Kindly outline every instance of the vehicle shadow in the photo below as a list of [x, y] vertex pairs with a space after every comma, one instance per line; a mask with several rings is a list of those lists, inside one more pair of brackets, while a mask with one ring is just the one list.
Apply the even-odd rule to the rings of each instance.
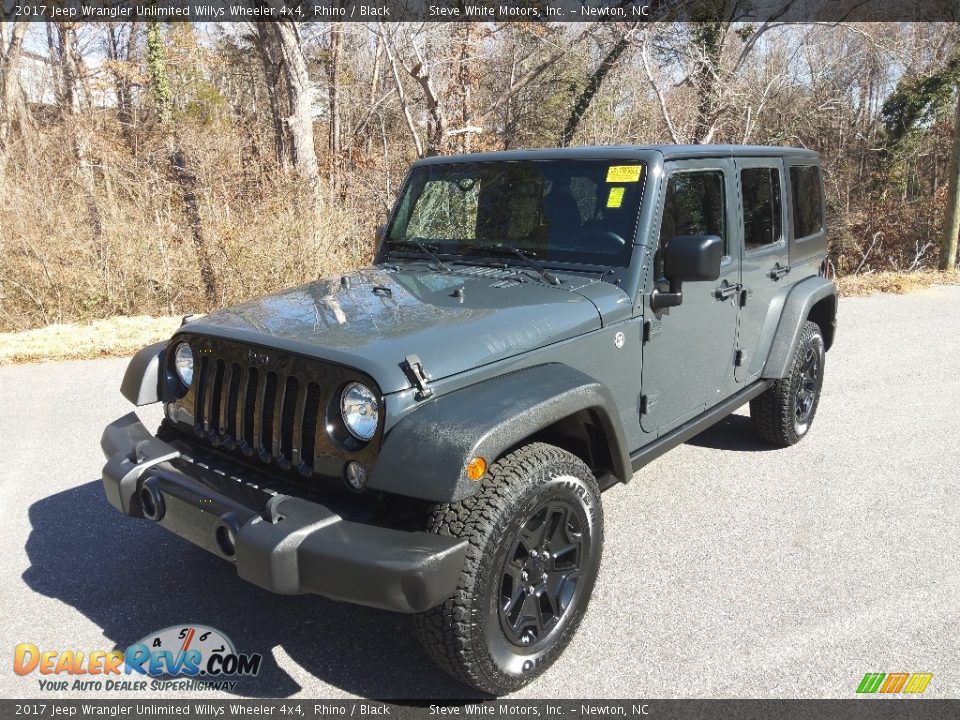
[[743, 415], [730, 415], [686, 442], [690, 445], [713, 449], [737, 451], [766, 451], [777, 450], [775, 446], [764, 442], [757, 437], [753, 429], [750, 417]]
[[312, 675], [348, 693], [374, 699], [403, 700], [434, 698], [455, 701], [487, 699], [437, 670], [421, 648], [406, 617], [394, 613], [334, 602], [315, 596], [279, 596], [260, 589], [238, 578], [233, 566], [148, 522], [120, 515], [105, 500], [99, 479], [37, 501], [28, 509], [32, 529], [25, 548], [31, 564], [22, 577], [32, 590], [69, 604], [102, 628], [106, 638], [113, 647], [123, 649], [152, 632], [174, 625], [194, 623], [215, 627], [231, 638], [240, 653], [260, 653], [264, 658], [259, 676], [240, 680], [235, 693], [240, 696], [287, 697], [301, 690], [301, 683], [278, 665], [275, 656], [286, 655], [303, 670], [303, 683]]

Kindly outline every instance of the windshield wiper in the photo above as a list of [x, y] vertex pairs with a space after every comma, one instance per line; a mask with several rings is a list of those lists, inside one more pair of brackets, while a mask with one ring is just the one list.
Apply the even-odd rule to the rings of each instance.
[[401, 240], [388, 240], [388, 244], [395, 246], [414, 248], [419, 250], [434, 262], [440, 270], [451, 273], [451, 269], [419, 238], [415, 237]]
[[559, 278], [540, 264], [532, 253], [516, 247], [507, 247], [476, 245], [468, 245], [468, 249], [499, 255], [511, 255], [519, 258], [524, 261], [527, 265], [539, 273], [542, 278], [552, 285], [558, 285], [562, 283]]

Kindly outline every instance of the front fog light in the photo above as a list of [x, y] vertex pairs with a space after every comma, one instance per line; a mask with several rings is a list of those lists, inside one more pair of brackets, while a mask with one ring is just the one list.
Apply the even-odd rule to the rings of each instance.
[[375, 435], [378, 426], [379, 410], [377, 399], [372, 391], [361, 383], [351, 383], [344, 388], [341, 397], [341, 415], [345, 425], [350, 433], [359, 440], [368, 441]]
[[365, 469], [361, 464], [355, 461], [351, 461], [345, 466], [344, 473], [344, 477], [350, 489], [356, 492], [360, 492], [364, 490], [367, 480]]
[[178, 376], [185, 386], [189, 387], [192, 382], [194, 366], [194, 359], [192, 350], [187, 343], [181, 343], [175, 348], [174, 361], [175, 369]]

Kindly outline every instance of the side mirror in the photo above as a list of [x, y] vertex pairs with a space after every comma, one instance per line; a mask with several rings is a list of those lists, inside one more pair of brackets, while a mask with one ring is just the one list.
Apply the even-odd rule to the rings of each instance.
[[721, 237], [714, 235], [674, 236], [663, 251], [663, 260], [664, 274], [671, 284], [668, 292], [654, 290], [650, 296], [651, 308], [656, 311], [663, 308], [677, 306], [682, 303], [682, 282], [687, 281], [706, 281], [719, 279], [723, 252], [723, 243]]

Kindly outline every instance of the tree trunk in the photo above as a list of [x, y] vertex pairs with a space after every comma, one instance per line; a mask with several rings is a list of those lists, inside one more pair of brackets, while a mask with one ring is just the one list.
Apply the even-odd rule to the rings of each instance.
[[177, 139], [172, 121], [172, 95], [166, 72], [162, 40], [158, 23], [152, 20], [148, 25], [147, 34], [146, 63], [171, 167], [180, 188], [186, 216], [195, 249], [207, 304], [211, 308], [217, 304], [217, 293], [216, 278], [206, 244], [196, 194], [196, 176], [190, 169]]
[[[369, 107], [374, 109], [380, 82], [380, 78], [383, 53], [383, 38], [378, 33], [377, 37], [369, 93]], [[372, 153], [372, 145], [373, 135], [372, 131], [368, 129], [366, 132], [365, 156], [369, 157]]]
[[471, 127], [473, 109], [472, 104], [472, 89], [474, 78], [471, 70], [473, 63], [471, 56], [472, 24], [464, 24], [461, 31], [458, 73], [458, 83], [460, 87], [460, 125], [463, 130], [461, 150], [465, 153], [471, 152], [471, 140], [472, 136]]
[[424, 156], [423, 144], [415, 125], [407, 96], [399, 73], [397, 52], [391, 37], [387, 34], [387, 30], [383, 29], [380, 36], [384, 38], [384, 47], [389, 61], [397, 92], [399, 102], [407, 126], [412, 138], [418, 158]]
[[130, 71], [134, 50], [137, 22], [130, 22], [124, 42], [124, 31], [126, 24], [108, 25], [108, 58], [112, 63], [110, 70], [113, 81], [117, 104], [116, 109], [118, 122], [125, 141], [132, 152], [136, 154], [136, 142], [133, 131], [133, 108], [132, 85], [130, 78]]
[[278, 33], [283, 59], [283, 66], [287, 83], [289, 116], [285, 119], [291, 135], [293, 152], [294, 166], [305, 182], [308, 195], [308, 204], [311, 209], [310, 217], [317, 217], [322, 207], [322, 198], [320, 192], [320, 176], [315, 149], [312, 112], [312, 95], [307, 64], [296, 28], [291, 20], [280, 20], [273, 23]]
[[329, 154], [329, 185], [332, 192], [337, 188], [341, 158], [341, 129], [340, 106], [340, 62], [343, 43], [343, 29], [340, 23], [331, 23], [331, 32], [328, 67], [329, 79], [329, 94], [328, 98], [329, 126], [328, 148]]
[[272, 22], [259, 21], [254, 24], [256, 32], [267, 89], [274, 136], [274, 150], [277, 164], [285, 170], [289, 168], [292, 158], [292, 139], [288, 125], [284, 122], [286, 102], [286, 81], [283, 72], [283, 59], [279, 36]]
[[70, 139], [79, 179], [88, 213], [99, 265], [105, 277], [107, 269], [107, 261], [103, 230], [102, 217], [96, 195], [96, 180], [93, 165], [89, 158], [90, 132], [81, 115], [79, 92], [80, 72], [75, 55], [75, 30], [70, 23], [56, 23], [60, 44], [60, 56], [63, 85], [63, 94], [61, 110]]
[[944, 219], [942, 243], [940, 253], [939, 266], [940, 270], [951, 270], [955, 267], [957, 257], [958, 235], [960, 231], [960, 92], [958, 92], [954, 123], [954, 132], [953, 143], [949, 168], [947, 202]]
[[582, 119], [594, 98], [599, 91], [606, 76], [618, 61], [630, 44], [633, 32], [638, 25], [634, 24], [631, 28], [624, 32], [603, 59], [590, 77], [585, 87], [578, 97], [559, 140], [559, 145], [564, 148], [571, 143]]
[[722, 108], [720, 101], [717, 96], [720, 86], [721, 60], [727, 29], [723, 23], [707, 22], [695, 25], [693, 42], [699, 49], [701, 56], [697, 67], [691, 76], [691, 81], [696, 93], [697, 101], [697, 112], [695, 125], [692, 135], [692, 142], [696, 144], [708, 144], [713, 138]]
[[5, 29], [0, 29], [0, 153], [4, 150], [16, 119], [22, 133], [27, 122], [26, 110], [19, 81], [19, 68], [23, 37], [27, 27], [26, 23], [18, 22], [9, 27], [9, 38]]
[[435, 88], [434, 83], [426, 62], [418, 47], [414, 44], [414, 50], [417, 56], [417, 61], [413, 67], [406, 67], [407, 72], [421, 87], [428, 112], [431, 118], [428, 124], [426, 155], [438, 155], [443, 153], [446, 147], [448, 122], [441, 99]]

